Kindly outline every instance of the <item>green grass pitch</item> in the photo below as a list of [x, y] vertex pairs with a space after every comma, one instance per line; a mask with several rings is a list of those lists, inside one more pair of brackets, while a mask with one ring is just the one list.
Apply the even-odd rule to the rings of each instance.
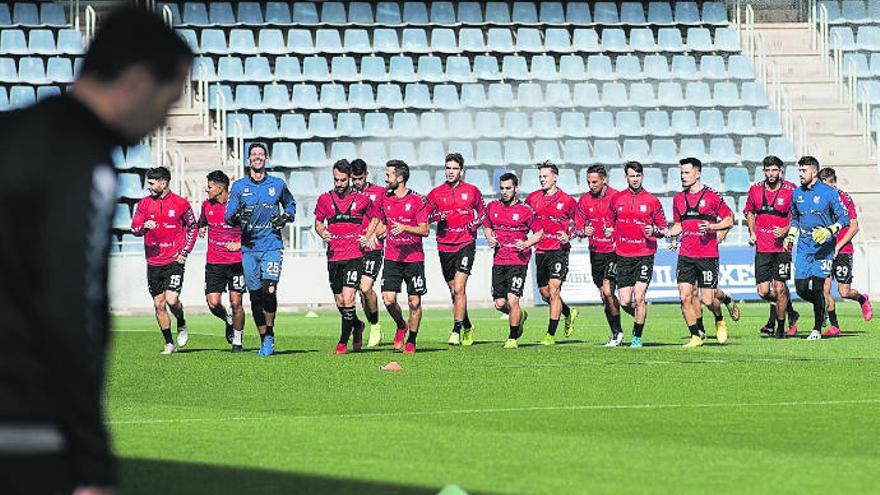
[[[546, 330], [546, 309], [533, 309], [519, 350], [501, 350], [508, 328], [493, 310], [472, 310], [478, 344], [470, 348], [450, 348], [445, 344], [451, 324], [449, 311], [426, 311], [416, 356], [404, 356], [390, 351], [391, 323], [383, 313], [386, 341], [381, 349], [343, 356], [332, 355], [339, 324], [338, 313], [321, 313], [319, 319], [284, 313], [276, 324], [278, 354], [265, 360], [252, 352], [230, 355], [219, 322], [209, 315], [189, 318], [190, 343], [182, 353], [160, 357], [162, 338], [151, 317], [116, 317], [108, 384], [108, 418], [120, 464], [123, 493], [239, 494], [254, 493], [327, 494], [435, 494], [445, 485], [457, 484], [471, 494], [703, 493], [877, 493], [880, 456], [880, 332], [862, 320], [855, 302], [838, 304], [844, 337], [819, 341], [764, 339], [756, 332], [767, 315], [766, 305], [746, 305], [727, 346], [708, 345], [700, 349], [681, 349], [687, 333], [676, 305], [650, 305], [643, 349], [602, 349], [607, 330], [601, 307], [584, 307], [571, 340], [549, 349], [534, 344]], [[813, 314], [801, 305], [801, 338], [808, 333]], [[246, 347], [254, 350], [258, 341], [250, 321], [245, 332]], [[403, 372], [380, 372], [379, 366], [393, 360], [402, 363]]]

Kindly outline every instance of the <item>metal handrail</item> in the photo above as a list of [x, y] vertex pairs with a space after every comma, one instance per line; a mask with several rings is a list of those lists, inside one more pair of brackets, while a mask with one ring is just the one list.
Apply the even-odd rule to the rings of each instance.
[[199, 68], [198, 68], [200, 77], [199, 84], [198, 95], [201, 104], [200, 113], [200, 119], [203, 126], [203, 135], [207, 137], [209, 134], [209, 100], [207, 74], [207, 65], [204, 60], [199, 62]]
[[215, 139], [215, 144], [221, 149], [224, 160], [226, 159], [227, 144], [226, 130], [227, 126], [226, 120], [227, 116], [227, 111], [225, 97], [221, 91], [219, 91], [219, 84], [218, 82], [217, 101], [217, 107], [215, 110], [215, 122], [213, 127], [216, 132]]
[[807, 149], [807, 128], [805, 119], [803, 116], [799, 116], [797, 120], [796, 136], [797, 138], [795, 141], [796, 154], [801, 156], [805, 154]]
[[80, 0], [69, 0], [69, 6], [70, 14], [73, 18], [73, 26], [78, 32], [80, 29]]
[[872, 157], [875, 150], [871, 141], [872, 137], [871, 132], [872, 110], [868, 95], [867, 87], [862, 87], [860, 93], [862, 97], [861, 105], [861, 109], [863, 117], [863, 121], [861, 126], [861, 132], [863, 140], [867, 146], [866, 147], [868, 159]]
[[856, 73], [856, 69], [854, 60], [850, 59], [847, 65], [848, 74], [847, 75], [847, 85], [849, 90], [848, 92], [847, 99], [848, 107], [853, 119], [853, 126], [858, 127], [859, 123], [859, 119], [857, 103], [856, 92], [858, 78]]
[[163, 5], [162, 10], [162, 16], [164, 21], [169, 27], [173, 27], [173, 13], [168, 5]]
[[95, 9], [90, 5], [85, 6], [85, 25], [86, 45], [88, 45], [94, 36], [96, 29], [96, 14]]

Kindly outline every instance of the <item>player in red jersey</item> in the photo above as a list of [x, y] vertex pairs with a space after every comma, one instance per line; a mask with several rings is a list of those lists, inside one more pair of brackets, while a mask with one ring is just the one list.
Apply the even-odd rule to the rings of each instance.
[[350, 163], [343, 158], [334, 163], [333, 170], [334, 190], [322, 193], [318, 198], [315, 208], [315, 231], [327, 245], [327, 258], [329, 283], [338, 309], [341, 315], [341, 329], [340, 338], [334, 353], [338, 355], [348, 353], [348, 340], [352, 338], [352, 347], [356, 352], [362, 348], [362, 338], [365, 325], [357, 316], [355, 299], [360, 280], [363, 253], [359, 238], [370, 221], [369, 213], [372, 209], [372, 204], [368, 197], [353, 189], [350, 182]]
[[367, 321], [371, 324], [367, 347], [375, 347], [382, 341], [382, 333], [379, 318], [378, 298], [373, 286], [382, 269], [384, 238], [384, 225], [379, 222], [376, 216], [377, 212], [381, 211], [381, 202], [386, 194], [386, 188], [379, 185], [370, 183], [367, 179], [367, 163], [361, 159], [355, 159], [350, 162], [352, 187], [369, 198], [374, 208], [370, 211], [371, 220], [360, 239], [363, 250], [363, 262], [360, 283], [358, 287]]
[[548, 330], [541, 343], [545, 345], [554, 345], [560, 314], [565, 318], [565, 336], [570, 337], [574, 328], [574, 324], [579, 312], [565, 304], [561, 297], [561, 289], [569, 268], [570, 238], [574, 228], [574, 218], [577, 205], [575, 200], [556, 185], [558, 177], [558, 167], [549, 160], [538, 165], [539, 178], [542, 189], [531, 193], [525, 201], [537, 214], [541, 221], [544, 235], [536, 247], [536, 276], [541, 298], [550, 305]]
[[718, 281], [719, 265], [718, 233], [733, 226], [733, 213], [718, 193], [701, 182], [701, 161], [692, 157], [680, 160], [680, 172], [683, 191], [676, 194], [673, 200], [673, 225], [662, 233], [666, 236], [673, 237], [681, 235], [677, 274], [683, 316], [692, 337], [684, 347], [702, 347], [705, 333], [702, 320], [702, 304], [706, 305], [715, 316], [717, 341], [722, 345], [727, 341], [728, 333], [719, 300], [714, 296]]
[[[398, 350], [405, 345], [404, 354], [412, 354], [416, 352], [416, 339], [422, 315], [421, 299], [427, 292], [427, 288], [424, 269], [424, 253], [421, 239], [429, 234], [426, 199], [406, 187], [410, 172], [407, 164], [400, 160], [389, 160], [386, 165], [386, 178], [387, 192], [381, 204], [380, 220], [386, 225], [386, 238], [382, 279], [382, 297], [389, 314], [395, 322], [397, 327], [393, 347]], [[408, 325], [402, 316], [402, 311], [396, 300], [405, 280], [407, 287], [409, 310]]]
[[[845, 227], [837, 233], [834, 260], [832, 266], [832, 275], [838, 284], [838, 294], [843, 298], [856, 301], [860, 304], [863, 317], [865, 321], [871, 321], [873, 314], [873, 310], [868, 295], [860, 293], [852, 287], [853, 274], [852, 273], [854, 248], [851, 241], [859, 230], [856, 207], [852, 198], [848, 193], [838, 188], [835, 169], [826, 167], [819, 171], [819, 178], [825, 183], [838, 191], [842, 202], [849, 215], [850, 223], [849, 227]], [[831, 294], [831, 278], [827, 278], [824, 289], [828, 316], [831, 327], [821, 334], [826, 337], [838, 336], [840, 331], [836, 313], [835, 301]]]
[[612, 197], [609, 207], [605, 237], [613, 237], [617, 256], [617, 277], [618, 295], [621, 307], [631, 315], [634, 319], [631, 347], [642, 347], [641, 340], [646, 319], [646, 293], [652, 278], [655, 254], [657, 249], [657, 238], [662, 237], [662, 232], [666, 227], [665, 216], [659, 199], [643, 189], [643, 167], [638, 161], [628, 161], [624, 166], [628, 188]]
[[473, 326], [468, 316], [466, 286], [474, 261], [476, 246], [476, 232], [483, 219], [484, 211], [484, 203], [479, 189], [463, 180], [464, 159], [460, 153], [450, 153], [445, 158], [445, 174], [446, 182], [433, 189], [427, 196], [429, 222], [437, 222], [437, 244], [443, 276], [449, 288], [453, 303], [453, 326], [448, 343], [452, 345], [472, 345], [474, 341]]
[[590, 262], [593, 282], [599, 290], [606, 318], [611, 332], [611, 336], [605, 347], [615, 347], [621, 344], [623, 336], [620, 317], [620, 305], [614, 293], [617, 265], [617, 257], [613, 238], [605, 236], [604, 230], [607, 225], [609, 207], [613, 196], [619, 192], [607, 185], [607, 172], [604, 166], [594, 165], [588, 168], [586, 175], [589, 191], [579, 199], [575, 217], [575, 235], [589, 239]]
[[[201, 237], [207, 237], [207, 251], [205, 271], [205, 288], [206, 300], [211, 313], [224, 322], [227, 342], [232, 345], [232, 353], [242, 352], [242, 335], [244, 327], [243, 293], [246, 289], [242, 264], [240, 227], [228, 225], [225, 221], [226, 204], [228, 200], [230, 180], [226, 174], [219, 170], [207, 174], [207, 185], [205, 191], [209, 197], [202, 204], [198, 225]], [[222, 304], [222, 294], [228, 290], [231, 315]]]
[[790, 226], [790, 211], [793, 193], [797, 186], [783, 179], [783, 161], [776, 156], [770, 155], [763, 159], [763, 170], [765, 179], [751, 186], [748, 192], [747, 201], [744, 209], [750, 234], [750, 244], [756, 245], [755, 266], [755, 274], [758, 295], [770, 304], [770, 312], [768, 320], [760, 332], [782, 338], [785, 334], [786, 314], [789, 321], [788, 333], [793, 336], [796, 332], [799, 315], [793, 308], [787, 283], [791, 276], [792, 254], [784, 249], [783, 242]]
[[496, 309], [509, 316], [509, 337], [504, 345], [505, 349], [517, 348], [517, 340], [523, 333], [524, 325], [529, 315], [520, 306], [519, 301], [523, 293], [532, 246], [539, 242], [543, 235], [541, 222], [533, 209], [517, 198], [518, 179], [516, 175], [508, 172], [499, 177], [499, 189], [500, 199], [487, 204], [485, 217], [483, 221], [484, 233], [489, 245], [495, 249], [492, 276], [492, 293]]
[[187, 200], [171, 192], [169, 185], [171, 177], [169, 170], [164, 167], [156, 167], [146, 172], [149, 194], [138, 203], [131, 225], [131, 231], [136, 236], [143, 236], [148, 267], [147, 274], [149, 293], [153, 299], [156, 319], [165, 340], [165, 345], [161, 354], [168, 355], [176, 351], [170, 329], [169, 309], [177, 321], [177, 347], [186, 346], [188, 338], [183, 306], [179, 298], [185, 271], [185, 262], [197, 239], [197, 228], [195, 216]]

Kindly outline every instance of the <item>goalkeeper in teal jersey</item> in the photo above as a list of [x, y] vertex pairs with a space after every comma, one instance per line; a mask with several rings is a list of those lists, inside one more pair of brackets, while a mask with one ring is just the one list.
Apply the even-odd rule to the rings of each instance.
[[797, 239], [797, 246], [794, 257], [796, 290], [799, 296], [813, 305], [814, 319], [814, 328], [807, 339], [813, 340], [820, 339], [825, 317], [825, 303], [823, 293], [825, 281], [830, 275], [834, 257], [835, 235], [840, 229], [849, 226], [849, 217], [837, 191], [818, 179], [819, 163], [814, 157], [804, 156], [798, 161], [800, 182], [800, 186], [794, 191], [791, 206], [791, 227], [784, 241], [784, 246], [788, 251]]

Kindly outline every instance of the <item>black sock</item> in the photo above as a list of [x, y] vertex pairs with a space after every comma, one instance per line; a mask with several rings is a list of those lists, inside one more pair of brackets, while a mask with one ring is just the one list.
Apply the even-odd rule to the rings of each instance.
[[604, 309], [604, 313], [608, 324], [612, 334], [614, 334], [614, 315], [611, 314], [610, 309], [606, 306]]
[[723, 313], [719, 312], [718, 314], [714, 314], [714, 317], [716, 322], [721, 321], [723, 321]]
[[184, 317], [182, 317], [177, 319], [177, 329], [180, 330], [181, 328], [186, 326], [186, 322]]
[[796, 312], [793, 307], [793, 305], [790, 299], [787, 303], [786, 311], [789, 317], [792, 317], [790, 316], [796, 313]]
[[562, 308], [561, 312], [564, 317], [570, 317], [570, 312], [571, 314], [570, 307], [564, 302], [562, 302]]
[[274, 337], [274, 326], [272, 325], [267, 325], [266, 336], [269, 337], [269, 336]]
[[643, 323], [634, 323], [633, 326], [633, 336], [641, 338], [645, 324]]
[[462, 329], [463, 323], [463, 321], [455, 321], [454, 324], [452, 331], [454, 333], [460, 334]]
[[352, 333], [354, 325], [355, 325], [356, 311], [354, 307], [341, 308], [342, 317], [341, 322], [341, 331], [339, 343], [347, 345]]
[[559, 322], [559, 320], [557, 319], [550, 319], [548, 325], [548, 334], [552, 336], [555, 336]]
[[517, 325], [510, 325], [509, 328], [509, 339], [517, 339], [520, 335], [521, 331], [519, 326]]
[[828, 315], [830, 322], [831, 326], [838, 327], [839, 327], [838, 321], [837, 319], [836, 310], [830, 310], [832, 311], [828, 311]]
[[409, 331], [408, 334], [407, 339], [407, 343], [416, 344], [417, 332]]
[[398, 330], [406, 330], [406, 322], [403, 318], [401, 312], [397, 307], [389, 304], [386, 308], [389, 314], [392, 318], [396, 325]]
[[699, 316], [696, 321], [695, 325], [700, 333], [705, 333], [704, 323], [703, 320], [702, 316]]
[[730, 304], [732, 301], [731, 297], [727, 294], [725, 294], [724, 297], [721, 298], [721, 302], [726, 305]]
[[622, 333], [621, 317], [620, 314], [617, 314], [612, 316], [613, 320], [612, 325], [612, 332], [616, 335]]
[[688, 325], [688, 329], [691, 335], [694, 336], [699, 336], [699, 330], [697, 324], [692, 324], [694, 325]]
[[867, 298], [864, 294], [860, 294], [858, 297], [858, 303], [861, 305], [865, 303], [868, 299]]
[[474, 327], [473, 326], [469, 318], [467, 311], [465, 311], [464, 319], [462, 320], [463, 326], [466, 329], [471, 329]]
[[260, 334], [261, 345], [264, 342], [266, 335], [267, 334]]
[[168, 344], [173, 344], [173, 341], [171, 332], [170, 328], [168, 329], [162, 329], [161, 331], [167, 345]]
[[378, 323], [379, 319], [379, 315], [378, 311], [374, 312], [365, 311], [366, 317], [368, 321], [371, 325], [374, 325]]
[[774, 321], [776, 321], [777, 316], [776, 315], [777, 306], [776, 303], [771, 303], [770, 306], [770, 314], [767, 322], [766, 327], [771, 328]]
[[776, 331], [778, 335], [782, 335], [785, 331], [785, 320], [784, 318], [782, 319], [777, 319], [776, 322]]

